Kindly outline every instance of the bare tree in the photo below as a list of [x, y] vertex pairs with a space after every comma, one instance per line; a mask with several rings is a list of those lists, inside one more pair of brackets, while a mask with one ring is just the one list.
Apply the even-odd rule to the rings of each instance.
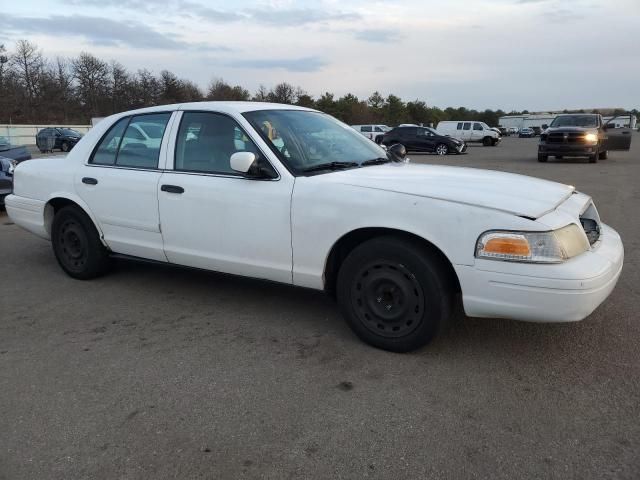
[[77, 58], [72, 60], [72, 69], [74, 77], [77, 82], [77, 91], [79, 99], [81, 103], [90, 116], [98, 116], [106, 114], [105, 104], [107, 103], [109, 90], [109, 67], [107, 63], [88, 53], [84, 52]]
[[267, 97], [269, 101], [279, 103], [290, 104], [294, 104], [297, 98], [296, 95], [296, 89], [293, 85], [283, 82], [276, 85], [269, 93]]
[[222, 79], [215, 79], [210, 83], [206, 99], [211, 100], [227, 100], [244, 101], [249, 100], [250, 96], [249, 91], [238, 85], [232, 87], [232, 86], [228, 84]]
[[133, 88], [135, 93], [133, 103], [133, 107], [140, 107], [153, 106], [158, 104], [158, 99], [160, 95], [160, 85], [158, 79], [148, 70], [143, 69], [138, 70]]
[[39, 95], [39, 88], [44, 67], [44, 62], [42, 54], [36, 45], [26, 40], [19, 40], [16, 44], [16, 52], [10, 57], [10, 62], [23, 89], [25, 107], [28, 115], [34, 111], [35, 105]]
[[264, 85], [260, 85], [258, 90], [256, 92], [252, 99], [253, 101], [266, 102], [268, 101], [268, 91]]

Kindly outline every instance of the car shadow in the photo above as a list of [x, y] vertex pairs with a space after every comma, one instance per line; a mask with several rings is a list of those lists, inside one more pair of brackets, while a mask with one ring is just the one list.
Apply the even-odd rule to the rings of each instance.
[[[150, 299], [161, 296], [166, 300], [177, 299], [184, 305], [203, 306], [204, 310], [219, 306], [241, 315], [248, 329], [265, 327], [265, 321], [274, 322], [272, 326], [276, 331], [282, 328], [281, 317], [295, 319], [296, 331], [302, 336], [321, 336], [330, 344], [327, 348], [335, 351], [335, 342], [339, 343], [341, 348], [362, 348], [363, 344], [351, 331], [342, 317], [335, 301], [323, 292], [256, 279], [176, 266], [124, 260], [118, 260], [113, 273], [105, 279], [129, 286], [141, 286]], [[430, 357], [443, 355], [454, 358], [480, 352], [516, 358], [531, 355], [536, 358], [543, 354], [550, 356], [566, 354], [567, 345], [575, 342], [576, 335], [589, 330], [572, 323], [560, 324], [531, 323], [502, 319], [484, 319], [466, 317], [459, 296], [449, 326], [427, 346], [409, 354]], [[200, 320], [204, 323], [207, 319], [204, 314]], [[199, 321], [197, 312], [193, 320]]]

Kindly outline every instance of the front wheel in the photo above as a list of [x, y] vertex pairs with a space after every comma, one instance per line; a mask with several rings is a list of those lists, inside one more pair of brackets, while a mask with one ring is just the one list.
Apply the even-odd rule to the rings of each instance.
[[483, 142], [482, 142], [484, 146], [491, 146], [493, 141], [494, 140], [490, 137], [484, 137]]
[[69, 152], [70, 148], [69, 144], [67, 142], [63, 142], [61, 145], [61, 148], [62, 152]]
[[438, 144], [435, 149], [435, 153], [438, 155], [447, 155], [449, 151], [448, 146], [444, 144]]
[[346, 321], [359, 338], [375, 347], [396, 352], [407, 352], [424, 346], [433, 338], [450, 317], [453, 294], [451, 279], [439, 258], [428, 254], [417, 242], [392, 236], [371, 239], [357, 247], [347, 256], [339, 271], [337, 282], [337, 298]]
[[600, 152], [598, 158], [600, 160], [604, 160], [608, 159], [608, 151], [605, 150]]
[[52, 226], [51, 236], [54, 253], [58, 262], [64, 271], [73, 278], [86, 280], [97, 277], [105, 273], [110, 265], [109, 253], [100, 240], [98, 232], [89, 217], [77, 206], [68, 206], [63, 208], [55, 215]]

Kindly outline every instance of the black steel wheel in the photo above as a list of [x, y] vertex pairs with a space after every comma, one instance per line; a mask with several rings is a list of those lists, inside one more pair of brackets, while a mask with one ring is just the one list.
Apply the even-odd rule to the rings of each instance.
[[348, 324], [362, 340], [378, 348], [398, 352], [406, 352], [425, 346], [446, 323], [450, 315], [453, 296], [453, 281], [442, 259], [427, 250], [418, 241], [392, 236], [385, 236], [366, 241], [357, 247], [346, 257], [339, 270], [336, 292], [341, 309]]
[[110, 265], [109, 253], [101, 242], [97, 231], [90, 218], [77, 206], [67, 206], [58, 211], [53, 220], [51, 236], [54, 253], [59, 264], [68, 275], [80, 279], [90, 279], [101, 275], [107, 271]]

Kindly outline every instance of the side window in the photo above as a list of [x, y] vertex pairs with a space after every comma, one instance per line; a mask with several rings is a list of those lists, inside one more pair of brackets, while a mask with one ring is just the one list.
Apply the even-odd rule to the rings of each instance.
[[376, 126], [374, 131], [377, 132], [383, 132], [382, 128], [377, 126]]
[[259, 150], [232, 118], [222, 114], [197, 112], [184, 112], [181, 121], [176, 142], [175, 161], [174, 170], [180, 171], [239, 175], [230, 168], [230, 158], [232, 154], [241, 151], [249, 151], [259, 155]]
[[471, 128], [471, 123], [469, 122], [465, 122], [463, 126], [463, 130], [470, 130]]
[[161, 143], [164, 132], [171, 115], [170, 113], [153, 114], [141, 115], [132, 117], [130, 122], [123, 136], [117, 157], [116, 165], [120, 166], [140, 168], [147, 168], [154, 169], [158, 167], [158, 162]]
[[460, 123], [457, 123], [457, 130], [462, 130], [463, 123], [462, 122], [458, 122]]
[[129, 118], [122, 118], [111, 127], [111, 128], [103, 138], [94, 152], [90, 162], [91, 164], [104, 165], [114, 165], [116, 159], [118, 148]]
[[362, 132], [372, 132], [372, 127], [370, 126], [362, 126], [361, 129]]
[[479, 123], [474, 123], [473, 129], [477, 131], [482, 131], [483, 129], [482, 125]]

